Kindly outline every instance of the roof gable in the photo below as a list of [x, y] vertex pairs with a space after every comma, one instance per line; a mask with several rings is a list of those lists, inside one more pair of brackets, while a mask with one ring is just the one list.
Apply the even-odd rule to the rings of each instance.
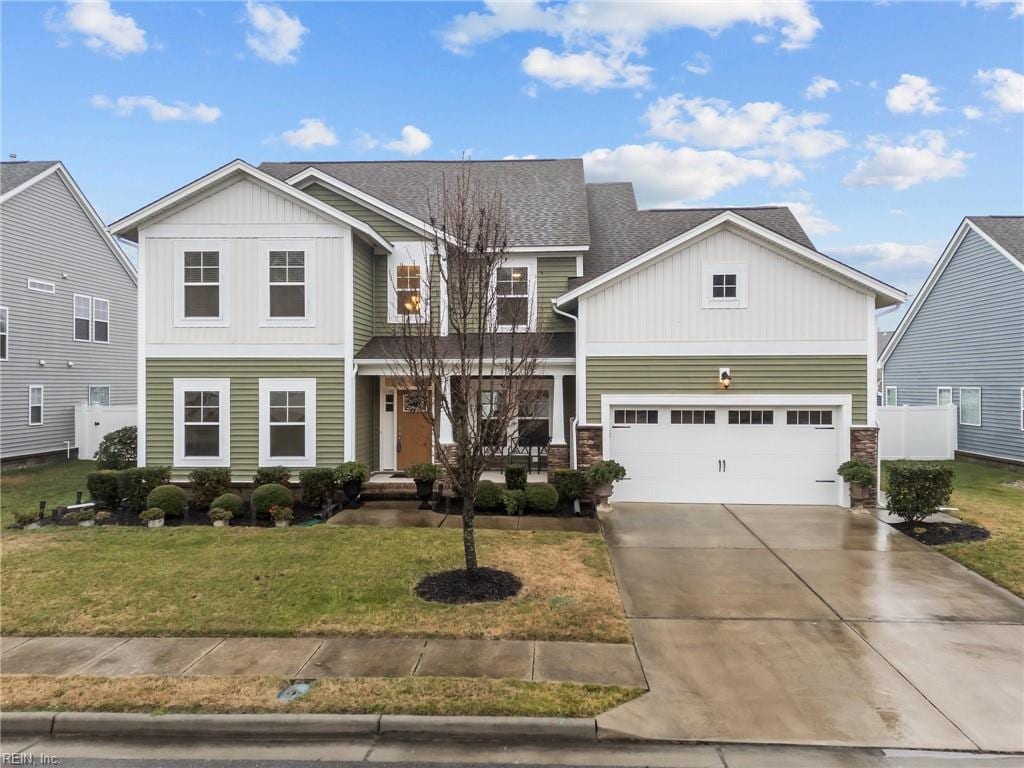
[[999, 249], [1024, 266], [1024, 216], [970, 216], [966, 218], [976, 229]]
[[9, 193], [15, 193], [46, 171], [61, 163], [58, 161], [3, 161], [0, 165], [0, 199], [7, 199]]

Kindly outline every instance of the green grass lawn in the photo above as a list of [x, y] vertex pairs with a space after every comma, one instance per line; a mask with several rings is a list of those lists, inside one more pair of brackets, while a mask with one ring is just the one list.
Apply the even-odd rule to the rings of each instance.
[[3, 469], [0, 473], [0, 525], [6, 527], [12, 524], [15, 510], [36, 510], [41, 499], [48, 500], [47, 509], [63, 504], [74, 503], [76, 491], [82, 491], [85, 499], [90, 497], [85, 483], [87, 475], [94, 470], [96, 462], [84, 460], [46, 462], [13, 470]]
[[[1024, 596], [1024, 489], [1007, 485], [1007, 482], [1024, 480], [1024, 471], [1010, 470], [960, 460], [952, 462], [938, 462], [954, 468], [954, 491], [949, 505], [959, 508], [959, 514], [965, 522], [981, 525], [992, 533], [988, 541], [941, 545], [937, 550], [1019, 595]], [[885, 482], [883, 464], [883, 488]]]

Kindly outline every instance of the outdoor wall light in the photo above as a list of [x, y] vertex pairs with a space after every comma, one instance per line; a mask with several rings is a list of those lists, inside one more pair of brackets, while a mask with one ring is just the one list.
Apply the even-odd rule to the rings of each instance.
[[719, 375], [719, 380], [721, 385], [723, 389], [729, 389], [732, 381], [731, 373], [729, 368], [720, 368]]

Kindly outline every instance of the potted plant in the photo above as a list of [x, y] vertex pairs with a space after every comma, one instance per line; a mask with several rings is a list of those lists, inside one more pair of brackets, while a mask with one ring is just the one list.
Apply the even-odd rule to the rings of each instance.
[[152, 528], [159, 528], [164, 526], [165, 512], [160, 508], [156, 507], [152, 507], [140, 513], [139, 518], [147, 522], [147, 527]]
[[95, 511], [91, 508], [84, 508], [71, 511], [63, 515], [68, 519], [77, 522], [80, 527], [92, 527], [95, 523]]
[[276, 527], [283, 528], [288, 527], [294, 516], [293, 508], [280, 505], [275, 505], [269, 508], [269, 514], [274, 521]]
[[29, 511], [21, 510], [17, 510], [14, 514], [15, 523], [24, 529], [39, 529], [41, 516], [39, 510], [33, 510]]
[[862, 509], [868, 496], [868, 489], [874, 485], [876, 481], [875, 469], [872, 465], [862, 460], [849, 460], [840, 465], [836, 470], [843, 480], [850, 484], [851, 501], [856, 509]]
[[216, 508], [216, 507], [209, 510], [207, 514], [212, 521], [214, 527], [225, 527], [234, 515], [230, 509]]
[[622, 465], [613, 460], [605, 460], [594, 463], [586, 472], [586, 478], [593, 488], [598, 504], [598, 511], [610, 511], [611, 507], [608, 503], [608, 498], [612, 495], [614, 483], [624, 479], [626, 475], [626, 470]]
[[431, 463], [419, 463], [409, 466], [406, 470], [407, 474], [414, 479], [416, 487], [416, 493], [420, 503], [419, 509], [428, 510], [432, 508], [431, 501], [434, 491], [434, 487], [439, 475], [439, 468]]
[[337, 467], [336, 472], [337, 481], [342, 487], [346, 498], [354, 508], [358, 506], [363, 482], [369, 479], [370, 474], [367, 466], [359, 462], [345, 462]]

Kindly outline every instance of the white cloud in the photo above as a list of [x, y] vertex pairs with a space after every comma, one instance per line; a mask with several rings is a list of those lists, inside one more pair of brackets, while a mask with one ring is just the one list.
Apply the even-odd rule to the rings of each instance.
[[522, 90], [523, 94], [530, 98], [537, 98], [539, 94], [539, 89], [536, 83], [531, 82], [525, 85]]
[[712, 64], [711, 57], [707, 54], [697, 52], [692, 59], [684, 64], [684, 68], [691, 73], [702, 76], [710, 74], [712, 70]]
[[925, 265], [933, 264], [939, 253], [934, 246], [926, 244], [909, 244], [890, 242], [881, 242], [832, 248], [829, 249], [830, 254], [850, 259], [868, 267], [884, 267], [894, 269], [912, 269]]
[[898, 190], [903, 190], [924, 182], [941, 180], [945, 178], [962, 176], [966, 170], [966, 161], [972, 155], [949, 147], [945, 134], [937, 130], [924, 130], [907, 136], [897, 145], [884, 138], [874, 137], [868, 140], [868, 148], [872, 154], [858, 162], [855, 168], [842, 182], [848, 187], [864, 187], [883, 186]]
[[322, 146], [335, 146], [338, 142], [336, 134], [324, 121], [318, 118], [304, 118], [299, 121], [300, 127], [296, 129], [285, 131], [281, 134], [281, 139], [290, 145], [304, 149], [310, 149]]
[[770, 202], [765, 205], [778, 206], [785, 206], [790, 209], [808, 235], [813, 237], [833, 234], [840, 231], [840, 227], [827, 219], [822, 211], [808, 201], [784, 201], [780, 202]]
[[847, 146], [847, 141], [839, 132], [822, 129], [829, 119], [828, 114], [807, 112], [793, 113], [778, 102], [751, 102], [735, 109], [727, 102], [719, 99], [685, 98], [681, 93], [659, 99], [650, 106], [644, 116], [654, 137], [722, 149], [748, 149], [758, 153], [811, 160], [820, 158]]
[[132, 16], [117, 14], [111, 7], [109, 0], [68, 0], [67, 9], [60, 21], [53, 21], [53, 13], [47, 16], [47, 25], [57, 33], [75, 32], [85, 36], [84, 44], [91, 49], [117, 57], [121, 57], [128, 54], [145, 52], [148, 47], [145, 30], [139, 28]]
[[771, 43], [772, 39], [770, 35], [763, 33], [757, 33], [752, 38], [752, 42], [759, 45], [765, 45]]
[[415, 156], [427, 150], [432, 144], [431, 137], [425, 132], [413, 125], [407, 125], [402, 128], [400, 138], [385, 142], [383, 146], [387, 149], [399, 152], [407, 156]]
[[585, 153], [582, 157], [588, 181], [633, 181], [642, 206], [677, 206], [711, 197], [724, 190], [741, 185], [753, 179], [765, 179], [778, 184], [788, 184], [800, 178], [800, 172], [789, 164], [746, 158], [722, 150], [702, 151], [687, 147], [672, 149], [656, 142], [643, 145], [623, 145], [613, 149], [601, 148]]
[[120, 96], [113, 100], [104, 95], [94, 95], [90, 100], [91, 105], [98, 109], [108, 109], [118, 116], [126, 117], [138, 110], [146, 111], [153, 121], [181, 121], [205, 123], [213, 123], [223, 115], [219, 108], [200, 103], [192, 105], [180, 101], [165, 105], [153, 96]]
[[627, 54], [612, 54], [605, 56], [592, 52], [557, 54], [541, 46], [530, 50], [520, 65], [525, 73], [556, 88], [579, 87], [588, 91], [614, 87], [633, 88], [646, 86], [651, 68], [627, 62]]
[[830, 92], [834, 91], [838, 92], [840, 88], [839, 84], [834, 80], [819, 75], [812, 78], [811, 82], [805, 90], [805, 98], [809, 100], [822, 99], [826, 97]]
[[980, 119], [983, 115], [982, 109], [972, 106], [967, 106], [963, 108], [962, 112], [965, 118], [969, 120], [975, 120]]
[[530, 160], [537, 159], [538, 156], [535, 154], [519, 155], [510, 154], [503, 157], [502, 160]]
[[1019, 113], [1024, 112], [1024, 74], [1007, 68], [997, 68], [989, 70], [979, 70], [976, 74], [976, 80], [990, 87], [983, 94], [998, 106], [1001, 111], [1011, 113]]
[[976, 5], [986, 10], [991, 10], [1010, 7], [1010, 17], [1015, 18], [1024, 15], [1024, 0], [978, 0]]
[[894, 113], [910, 113], [919, 112], [923, 114], [933, 114], [943, 111], [943, 107], [939, 103], [937, 96], [938, 88], [933, 85], [928, 78], [909, 74], [902, 74], [899, 83], [887, 91], [886, 103], [890, 111]]
[[247, 46], [259, 57], [274, 64], [288, 64], [295, 63], [297, 59], [296, 55], [303, 42], [303, 38], [309, 31], [301, 22], [297, 16], [290, 16], [278, 6], [258, 3], [247, 0], [246, 5], [247, 19], [251, 28], [246, 37]]

